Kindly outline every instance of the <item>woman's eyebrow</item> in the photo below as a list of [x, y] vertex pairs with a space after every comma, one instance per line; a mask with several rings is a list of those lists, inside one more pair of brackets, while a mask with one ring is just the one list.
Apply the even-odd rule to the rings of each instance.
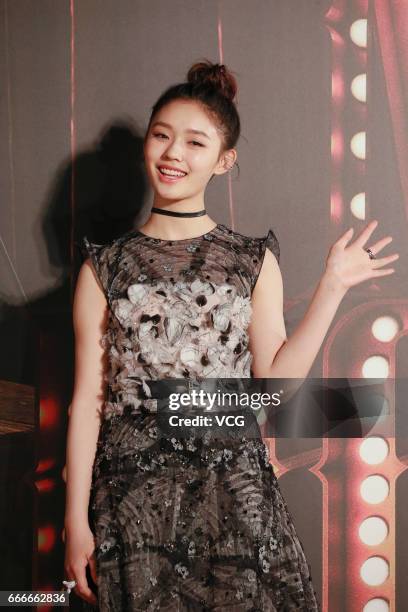
[[[202, 135], [207, 138], [210, 139], [210, 137], [204, 132], [199, 130], [193, 129], [186, 129], [185, 132], [189, 133], [193, 133]], [[152, 128], [158, 125], [161, 125], [170, 129], [172, 129], [172, 126], [169, 124], [165, 122], [161, 121], [156, 121], [152, 126]]]

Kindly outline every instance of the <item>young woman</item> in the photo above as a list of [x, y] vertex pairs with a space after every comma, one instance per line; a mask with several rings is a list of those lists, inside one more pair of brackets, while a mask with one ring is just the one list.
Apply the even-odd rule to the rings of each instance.
[[[231, 170], [236, 161], [240, 122], [235, 104], [236, 80], [225, 66], [204, 61], [191, 66], [186, 82], [170, 87], [154, 105], [144, 142], [145, 167], [154, 192], [152, 213], [145, 225], [103, 246], [84, 240], [89, 257], [80, 270], [74, 301], [74, 323], [76, 339], [76, 371], [67, 442], [67, 493], [65, 523], [67, 585], [89, 604], [99, 604], [100, 611], [207, 610], [262, 611], [319, 610], [309, 566], [262, 440], [243, 438], [230, 446], [226, 440], [206, 442], [205, 437], [178, 439], [159, 434], [156, 426], [157, 402], [147, 382], [172, 378], [185, 379], [192, 384], [200, 378], [306, 378], [340, 302], [350, 287], [368, 279], [394, 273], [394, 269], [381, 269], [399, 255], [377, 258], [378, 253], [393, 239], [388, 236], [364, 248], [378, 223], [370, 222], [351, 245], [352, 228], [331, 247], [324, 271], [304, 319], [288, 340], [285, 331], [278, 241], [271, 228], [264, 238], [250, 238], [213, 221], [205, 212], [204, 192], [210, 180]], [[91, 590], [91, 578], [97, 586]]]

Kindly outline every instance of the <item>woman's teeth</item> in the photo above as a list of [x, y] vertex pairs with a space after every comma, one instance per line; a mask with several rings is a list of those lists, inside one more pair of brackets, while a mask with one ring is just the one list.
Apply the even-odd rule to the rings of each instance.
[[163, 168], [159, 168], [159, 170], [162, 174], [171, 176], [175, 176], [182, 177], [186, 175], [186, 173], [171, 170]]

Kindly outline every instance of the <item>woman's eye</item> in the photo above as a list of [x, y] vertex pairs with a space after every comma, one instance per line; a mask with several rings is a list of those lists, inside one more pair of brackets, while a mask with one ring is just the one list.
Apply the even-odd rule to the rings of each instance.
[[[166, 138], [167, 140], [168, 136], [162, 133], [153, 133], [153, 136], [156, 137], [164, 137], [165, 140]], [[201, 147], [202, 147], [206, 146], [197, 141], [190, 141], [192, 144], [197, 145]]]

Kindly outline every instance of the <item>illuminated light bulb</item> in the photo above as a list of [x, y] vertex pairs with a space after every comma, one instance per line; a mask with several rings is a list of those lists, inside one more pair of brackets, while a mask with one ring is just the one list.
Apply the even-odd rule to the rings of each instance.
[[399, 325], [397, 321], [394, 317], [390, 316], [381, 316], [376, 319], [373, 323], [371, 329], [372, 333], [376, 339], [382, 342], [388, 342], [394, 339], [397, 334], [399, 330]]
[[55, 487], [55, 480], [50, 478], [46, 478], [48, 479], [43, 479], [39, 480], [36, 482], [36, 486], [39, 492], [41, 493], [48, 492], [54, 489]]
[[385, 460], [388, 455], [389, 451], [389, 447], [387, 442], [384, 438], [377, 436], [373, 436], [365, 439], [362, 442], [359, 449], [359, 453], [362, 460], [366, 463], [370, 465], [376, 465], [381, 463]]
[[371, 475], [364, 479], [360, 487], [360, 492], [362, 499], [366, 502], [370, 504], [378, 504], [384, 501], [388, 497], [389, 493], [389, 484], [386, 478], [380, 475]]
[[363, 612], [390, 612], [390, 609], [389, 602], [382, 598], [374, 598], [370, 600], [369, 600], [363, 609]]
[[365, 519], [361, 524], [359, 528], [359, 536], [362, 541], [366, 544], [372, 546], [377, 546], [383, 542], [388, 535], [388, 526], [385, 520], [380, 517], [376, 516], [372, 516]]
[[339, 130], [333, 130], [331, 138], [331, 149], [332, 159], [339, 161], [344, 157], [344, 138], [342, 132]]
[[51, 551], [55, 545], [56, 541], [56, 535], [54, 526], [47, 525], [49, 526], [39, 527], [37, 534], [38, 544], [38, 548], [39, 552], [43, 553], [47, 553]]
[[45, 472], [45, 471], [49, 470], [54, 467], [55, 463], [55, 459], [53, 458], [46, 458], [48, 459], [43, 459], [39, 461], [37, 468], [37, 473]]
[[365, 211], [366, 207], [365, 196], [365, 192], [360, 192], [353, 197], [350, 203], [350, 208], [353, 215], [357, 218], [361, 220], [365, 220]]
[[354, 21], [350, 27], [350, 37], [353, 42], [358, 46], [363, 48], [367, 47], [367, 19], [359, 19]]
[[330, 201], [330, 216], [333, 221], [338, 222], [342, 219], [343, 204], [342, 195], [338, 190], [334, 190], [331, 194]]
[[362, 565], [360, 569], [360, 575], [363, 581], [367, 584], [372, 586], [376, 586], [384, 583], [389, 575], [389, 565], [387, 561], [383, 558], [378, 556], [374, 556], [366, 560]]
[[388, 360], [384, 357], [379, 355], [375, 355], [366, 359], [362, 367], [362, 376], [365, 378], [387, 378], [389, 374], [389, 365]]
[[350, 148], [352, 152], [358, 159], [365, 160], [366, 156], [366, 131], [362, 131], [356, 133], [351, 139], [350, 144]]
[[366, 73], [362, 73], [353, 78], [351, 84], [350, 89], [353, 96], [358, 100], [362, 102], [366, 102]]

